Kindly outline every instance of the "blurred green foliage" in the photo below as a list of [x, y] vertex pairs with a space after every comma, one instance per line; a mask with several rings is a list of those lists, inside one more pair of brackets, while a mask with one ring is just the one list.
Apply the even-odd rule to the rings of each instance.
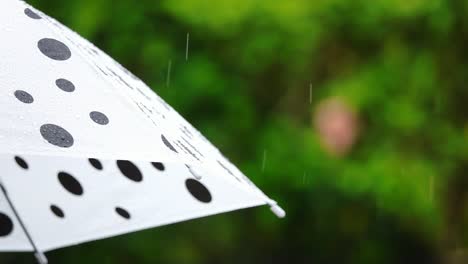
[[[468, 2], [436, 0], [337, 0], [319, 1], [297, 0], [181, 0], [141, 1], [119, 0], [30, 0], [32, 4], [84, 36], [140, 77], [214, 143], [260, 187], [278, 201], [287, 211], [288, 217], [279, 221], [266, 208], [247, 210], [168, 226], [52, 252], [48, 254], [52, 263], [440, 263], [458, 263], [466, 242], [466, 218], [468, 155], [468, 90], [465, 86], [468, 82]], [[317, 108], [324, 99], [340, 97], [355, 111], [359, 124], [359, 135], [351, 150], [344, 155], [332, 155], [325, 150], [313, 120]], [[4, 260], [13, 263], [30, 260], [28, 255], [12, 255]], [[165, 85], [169, 60], [173, 64], [170, 86]], [[189, 59], [185, 60], [186, 33], [190, 33]], [[313, 84], [313, 101], [309, 104], [309, 83]], [[265, 170], [261, 166], [266, 153]]]

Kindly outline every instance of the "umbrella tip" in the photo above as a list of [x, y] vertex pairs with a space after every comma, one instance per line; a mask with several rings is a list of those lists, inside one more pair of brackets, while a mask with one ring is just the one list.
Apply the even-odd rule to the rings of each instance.
[[47, 264], [48, 262], [48, 261], [44, 253], [40, 252], [35, 252], [35, 254], [34, 254], [37, 260], [38, 264]]
[[270, 207], [270, 210], [279, 218], [284, 218], [286, 215], [286, 213], [276, 202], [272, 201], [274, 202], [269, 203]]

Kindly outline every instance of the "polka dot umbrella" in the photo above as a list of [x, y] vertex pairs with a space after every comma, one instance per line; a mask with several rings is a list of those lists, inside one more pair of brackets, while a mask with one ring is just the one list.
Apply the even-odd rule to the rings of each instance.
[[2, 0], [0, 4], [0, 146], [0, 164], [2, 164], [0, 202], [0, 251], [34, 251], [41, 264], [47, 262], [43, 252], [75, 244], [237, 209], [269, 204], [274, 213], [283, 218], [285, 212], [261, 191], [195, 129], [140, 80], [86, 40], [51, 18], [20, 1]]

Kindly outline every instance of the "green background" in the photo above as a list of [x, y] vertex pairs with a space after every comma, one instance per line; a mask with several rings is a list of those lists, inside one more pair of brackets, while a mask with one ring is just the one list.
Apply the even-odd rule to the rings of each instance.
[[[286, 219], [279, 220], [265, 207], [246, 210], [195, 220], [54, 251], [47, 254], [52, 263], [461, 263], [467, 263], [468, 177], [468, 88], [468, 2], [445, 0], [177, 0], [46, 0], [30, 0], [31, 4], [73, 29], [105, 51], [142, 79], [209, 139], [264, 191], [278, 201], [287, 212]], [[353, 112], [359, 128], [353, 144], [343, 154], [334, 154], [325, 146], [316, 121], [318, 108], [332, 98], [337, 98]], [[33, 263], [32, 254], [2, 254], [2, 263]], [[185, 60], [186, 36], [190, 32], [189, 58]], [[170, 81], [166, 79], [169, 60], [172, 64]], [[310, 82], [313, 86], [312, 104], [308, 101]]]

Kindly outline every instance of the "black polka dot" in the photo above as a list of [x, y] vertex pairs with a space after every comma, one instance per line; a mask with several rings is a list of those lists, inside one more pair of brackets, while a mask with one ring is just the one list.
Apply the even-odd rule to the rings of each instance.
[[143, 178], [142, 174], [136, 165], [135, 165], [131, 162], [127, 160], [117, 160], [117, 165], [122, 174], [128, 178], [129, 179], [136, 182], [141, 182]]
[[44, 38], [40, 40], [39, 39], [38, 46], [39, 50], [46, 56], [50, 58], [50, 59], [62, 61], [69, 59], [71, 56], [71, 52], [69, 48], [63, 43], [57, 40], [49, 38]]
[[65, 216], [64, 212], [59, 207], [55, 205], [51, 205], [50, 208], [50, 209], [54, 215], [60, 218], [64, 218]]
[[59, 126], [52, 124], [45, 124], [40, 127], [40, 132], [43, 138], [51, 144], [52, 144], [59, 147], [68, 148], [72, 146], [73, 146], [74, 140], [71, 134], [63, 128]]
[[108, 117], [104, 114], [100, 112], [96, 111], [94, 111], [90, 113], [90, 118], [96, 123], [102, 125], [106, 125], [110, 122], [109, 121]]
[[13, 223], [11, 219], [8, 215], [5, 214], [0, 212], [0, 237], [3, 237], [7, 236], [12, 233], [13, 229]]
[[26, 8], [24, 11], [25, 14], [29, 17], [33, 19], [41, 19], [41, 17], [36, 13], [29, 8]]
[[19, 166], [24, 169], [28, 169], [29, 167], [26, 161], [22, 158], [18, 156], [15, 156], [15, 160], [18, 165]]
[[172, 145], [166, 138], [164, 135], [161, 135], [161, 138], [163, 142], [168, 148], [177, 153], [177, 151]]
[[60, 78], [61, 79], [57, 79], [56, 82], [55, 81], [57, 87], [66, 92], [72, 92], [76, 89], [75, 88], [74, 84], [70, 81], [66, 79]]
[[131, 218], [130, 213], [126, 210], [120, 207], [116, 207], [115, 209], [116, 213], [120, 215], [122, 217], [126, 219], [130, 219]]
[[30, 94], [25, 91], [21, 90], [16, 90], [14, 93], [15, 97], [20, 101], [27, 104], [30, 104], [34, 102], [34, 98]]
[[89, 161], [92, 166], [96, 169], [98, 170], [102, 170], [103, 169], [103, 165], [102, 164], [98, 159], [90, 158]]
[[58, 177], [59, 181], [64, 188], [71, 193], [79, 196], [83, 194], [83, 189], [81, 185], [78, 180], [71, 175], [65, 172], [59, 172]]
[[212, 201], [212, 197], [209, 191], [203, 184], [198, 181], [194, 179], [187, 179], [185, 182], [186, 187], [193, 197], [199, 201], [204, 203], [208, 203]]
[[163, 163], [159, 162], [151, 162], [152, 165], [157, 169], [161, 171], [164, 171], [165, 169], [165, 167]]

